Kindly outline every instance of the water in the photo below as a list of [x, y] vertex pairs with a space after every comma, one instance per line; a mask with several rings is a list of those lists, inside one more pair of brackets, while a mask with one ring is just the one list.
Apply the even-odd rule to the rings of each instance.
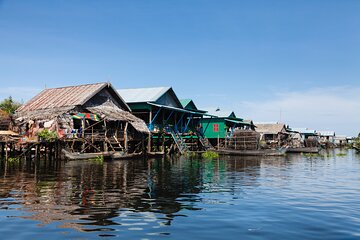
[[218, 160], [206, 160], [179, 158], [167, 159], [114, 161], [101, 163], [94, 161], [82, 161], [60, 162], [42, 161], [38, 163], [25, 162], [2, 165], [0, 171], [0, 239], [97, 239], [101, 238], [136, 239], [307, 239], [360, 239], [360, 156], [352, 151], [341, 151], [347, 155], [340, 155], [338, 150], [319, 157], [307, 157], [300, 155], [292, 155], [282, 158], [265, 158], [223, 157]]

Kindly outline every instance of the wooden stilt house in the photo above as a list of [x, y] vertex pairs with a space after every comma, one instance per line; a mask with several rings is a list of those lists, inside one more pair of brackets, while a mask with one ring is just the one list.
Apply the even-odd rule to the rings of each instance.
[[208, 111], [207, 115], [200, 121], [202, 130], [201, 130], [206, 138], [210, 141], [213, 146], [224, 147], [226, 140], [227, 139], [231, 138], [235, 130], [240, 130], [251, 129], [252, 122], [245, 122], [242, 118], [238, 118], [234, 112], [230, 112], [222, 111], [219, 108], [214, 111]]
[[170, 151], [176, 147], [181, 154], [189, 150], [186, 141], [187, 138], [191, 138], [196, 134], [195, 123], [195, 118], [201, 118], [205, 111], [201, 111], [197, 110], [195, 104], [191, 103], [191, 101], [184, 107], [172, 88], [170, 87], [157, 87], [155, 88], [118, 89], [118, 91], [132, 110], [133, 114], [142, 119], [146, 122], [151, 132], [151, 137], [148, 142], [148, 149], [155, 152], [165, 153], [167, 148]]
[[260, 133], [260, 140], [263, 141], [264, 146], [266, 143], [267, 147], [273, 148], [281, 146], [286, 143], [288, 139], [290, 134], [287, 129], [286, 125], [282, 123], [255, 123], [256, 129], [257, 132]]
[[89, 152], [103, 153], [112, 152], [118, 152], [123, 155], [127, 155], [131, 153], [137, 153], [142, 151], [142, 142], [149, 131], [144, 121], [133, 115], [129, 107], [109, 82], [57, 88], [45, 89], [17, 110], [15, 114], [15, 123], [20, 134], [23, 135], [23, 142], [40, 142], [44, 140], [41, 136], [43, 132], [53, 133], [53, 137], [62, 141], [68, 151], [84, 153]]

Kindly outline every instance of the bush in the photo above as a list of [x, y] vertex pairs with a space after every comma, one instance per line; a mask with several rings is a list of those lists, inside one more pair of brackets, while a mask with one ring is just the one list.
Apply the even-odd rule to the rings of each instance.
[[211, 151], [207, 151], [203, 153], [202, 152], [202, 157], [208, 159], [214, 159], [219, 157], [219, 154], [215, 152]]
[[49, 129], [45, 129], [43, 130], [39, 132], [38, 131], [38, 136], [40, 137], [42, 141], [49, 142], [55, 141], [57, 139], [57, 135], [56, 132], [52, 131], [47, 130]]
[[360, 148], [360, 133], [359, 133], [358, 137], [354, 139], [354, 146], [358, 148]]

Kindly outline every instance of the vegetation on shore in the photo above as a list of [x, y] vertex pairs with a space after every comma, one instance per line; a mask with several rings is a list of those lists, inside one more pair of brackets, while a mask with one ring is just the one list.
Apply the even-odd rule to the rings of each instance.
[[0, 102], [0, 109], [5, 112], [9, 114], [13, 114], [17, 108], [18, 109], [22, 104], [21, 103], [14, 100], [13, 99], [10, 95], [9, 97], [5, 99]]
[[202, 157], [206, 159], [215, 159], [219, 157], [219, 154], [213, 151], [207, 151], [203, 153], [202, 152]]
[[357, 148], [360, 149], [360, 134], [359, 132], [358, 137], [355, 138], [354, 141], [353, 145]]
[[98, 156], [96, 157], [91, 159], [92, 162], [96, 164], [99, 164], [100, 165], [104, 163], [104, 157], [102, 156]]

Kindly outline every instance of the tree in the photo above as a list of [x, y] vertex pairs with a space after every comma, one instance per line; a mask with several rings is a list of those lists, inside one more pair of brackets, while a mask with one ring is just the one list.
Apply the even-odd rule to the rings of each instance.
[[354, 146], [360, 149], [360, 133], [359, 133], [357, 138], [354, 139]]
[[15, 110], [21, 106], [21, 103], [18, 102], [13, 100], [11, 96], [9, 96], [9, 97], [5, 99], [0, 102], [0, 109], [10, 114], [12, 114], [16, 111]]

